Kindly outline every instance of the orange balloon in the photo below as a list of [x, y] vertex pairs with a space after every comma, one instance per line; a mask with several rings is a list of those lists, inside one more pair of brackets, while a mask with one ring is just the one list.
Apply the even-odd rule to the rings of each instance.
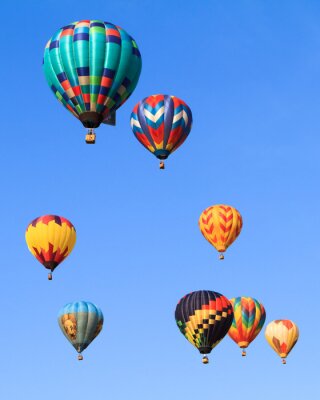
[[220, 254], [220, 259], [224, 258], [223, 254], [229, 246], [233, 243], [240, 233], [243, 225], [241, 215], [237, 209], [227, 205], [215, 205], [209, 207], [202, 212], [199, 219], [199, 225], [201, 232], [208, 242], [212, 244]]

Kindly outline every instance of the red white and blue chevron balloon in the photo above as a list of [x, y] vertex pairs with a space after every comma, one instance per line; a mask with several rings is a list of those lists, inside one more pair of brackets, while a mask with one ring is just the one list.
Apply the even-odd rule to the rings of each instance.
[[182, 144], [189, 134], [192, 126], [192, 113], [190, 109], [184, 101], [174, 96], [164, 95], [153, 95], [146, 98], [139, 102], [134, 108], [131, 115], [131, 127], [135, 136], [141, 144], [156, 156], [159, 160], [164, 160]]

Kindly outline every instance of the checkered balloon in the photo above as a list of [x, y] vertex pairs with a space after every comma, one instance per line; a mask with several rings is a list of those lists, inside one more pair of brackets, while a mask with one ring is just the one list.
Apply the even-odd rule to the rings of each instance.
[[[232, 323], [233, 317], [233, 311], [231, 303], [226, 297], [219, 293], [213, 291], [203, 290], [199, 290], [188, 294], [182, 298], [176, 306], [175, 317], [177, 325], [180, 331], [192, 345], [196, 347], [201, 354], [209, 354], [214, 347], [222, 340], [227, 333]], [[206, 355], [202, 361], [208, 364], [208, 359]]]
[[88, 128], [96, 128], [127, 100], [137, 85], [141, 70], [141, 56], [135, 40], [121, 28], [110, 23], [97, 20], [82, 20], [65, 26], [57, 31], [48, 42], [45, 49], [43, 64], [45, 76], [50, 87], [58, 99], [76, 118], [80, 119], [84, 126]]

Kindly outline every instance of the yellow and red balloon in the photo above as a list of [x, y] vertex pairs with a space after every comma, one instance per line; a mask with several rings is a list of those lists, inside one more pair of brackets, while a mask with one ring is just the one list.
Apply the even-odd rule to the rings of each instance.
[[46, 215], [35, 219], [28, 225], [25, 236], [28, 247], [30, 251], [39, 262], [47, 269], [51, 271], [48, 276], [48, 280], [52, 280], [52, 271], [71, 253], [76, 241], [76, 232], [72, 223], [65, 218], [54, 215]]

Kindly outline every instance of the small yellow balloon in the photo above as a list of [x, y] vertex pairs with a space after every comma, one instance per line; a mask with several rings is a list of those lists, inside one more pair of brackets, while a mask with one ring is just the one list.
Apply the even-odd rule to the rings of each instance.
[[269, 344], [273, 349], [282, 359], [284, 365], [286, 362], [286, 358], [292, 349], [295, 345], [299, 337], [299, 331], [297, 325], [293, 322], [289, 320], [276, 320], [269, 323], [266, 328], [265, 333], [265, 337]]

